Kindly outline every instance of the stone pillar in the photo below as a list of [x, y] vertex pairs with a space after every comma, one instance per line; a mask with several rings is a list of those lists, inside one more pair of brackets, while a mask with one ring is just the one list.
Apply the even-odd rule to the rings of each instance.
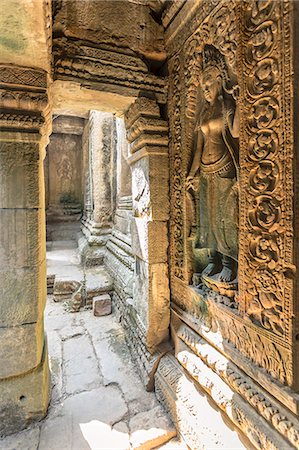
[[116, 147], [117, 153], [116, 176], [116, 185], [117, 196], [113, 227], [107, 246], [107, 251], [105, 257], [105, 264], [114, 280], [114, 305], [118, 311], [124, 324], [128, 324], [128, 329], [133, 325], [130, 323], [130, 311], [132, 304], [133, 290], [134, 268], [135, 260], [132, 253], [131, 238], [132, 204], [131, 187], [131, 170], [128, 163], [129, 147], [126, 137], [126, 130], [123, 118], [116, 118]]
[[45, 111], [48, 105], [47, 90], [47, 73], [43, 70], [3, 64], [0, 68], [1, 99], [0, 104], [2, 113], [1, 120], [0, 149], [0, 328], [0, 434], [8, 434], [22, 429], [35, 419], [40, 419], [46, 414], [49, 398], [49, 378], [47, 348], [44, 332], [43, 315], [46, 297], [45, 207], [43, 162], [48, 129], [45, 122]]
[[88, 265], [102, 264], [105, 252], [107, 240], [111, 231], [112, 218], [114, 207], [113, 173], [115, 146], [115, 132], [114, 119], [112, 114], [95, 111], [91, 111], [89, 119], [89, 164], [90, 172], [87, 180], [88, 188], [88, 197], [84, 197], [89, 201], [90, 206], [84, 209], [90, 213], [84, 215], [82, 231], [85, 238], [79, 243], [82, 257]]
[[170, 309], [170, 301], [167, 254], [168, 244], [168, 228], [169, 210], [168, 187], [169, 178], [168, 173], [168, 127], [166, 122], [161, 119], [159, 107], [156, 101], [140, 97], [130, 108], [125, 118], [131, 155], [129, 161], [132, 171], [132, 187], [133, 217], [131, 233], [132, 237], [132, 248], [135, 255], [135, 281], [133, 293], [133, 301], [142, 334], [142, 339], [148, 351], [153, 354], [161, 342], [168, 340]]

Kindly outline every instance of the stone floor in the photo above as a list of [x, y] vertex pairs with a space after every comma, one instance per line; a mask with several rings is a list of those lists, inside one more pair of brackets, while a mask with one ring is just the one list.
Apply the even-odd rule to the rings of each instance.
[[87, 302], [91, 303], [93, 297], [111, 291], [113, 286], [112, 280], [103, 266], [95, 267], [83, 267], [80, 263], [76, 241], [71, 240], [67, 241], [61, 241], [47, 242], [47, 272], [48, 282], [52, 277], [54, 296], [57, 301], [63, 301], [71, 298], [71, 294], [77, 289], [73, 285], [85, 283], [86, 297]]
[[52, 385], [52, 398], [47, 417], [42, 421], [19, 433], [0, 440], [0, 450], [35, 450], [142, 449], [186, 450], [186, 446], [175, 437], [176, 432], [167, 414], [159, 404], [154, 394], [146, 392], [139, 378], [125, 342], [123, 330], [114, 315], [102, 317], [93, 317], [91, 309], [72, 314], [66, 312], [62, 303], [55, 303], [52, 296], [49, 296], [45, 314], [45, 326], [48, 338]]

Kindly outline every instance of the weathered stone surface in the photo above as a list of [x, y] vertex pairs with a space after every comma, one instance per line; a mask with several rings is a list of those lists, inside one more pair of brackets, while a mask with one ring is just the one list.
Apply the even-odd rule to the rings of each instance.
[[173, 420], [184, 437], [189, 448], [210, 448], [221, 449], [226, 448], [238, 450], [248, 448], [247, 444], [249, 444], [246, 439], [244, 444], [236, 432], [231, 429], [212, 403], [203, 395], [202, 391], [197, 389], [192, 381], [186, 375], [184, 370], [175, 359], [172, 355], [168, 355], [163, 357], [159, 365], [155, 378], [156, 393], [158, 398], [171, 414]]
[[91, 343], [87, 335], [79, 336], [69, 339], [63, 342], [64, 366], [64, 375], [66, 378], [65, 390], [67, 394], [72, 394], [85, 391], [99, 386], [101, 379], [101, 375], [99, 371]]
[[4, 0], [1, 4], [1, 21], [0, 25], [2, 32], [2, 37], [0, 45], [1, 63], [13, 63], [22, 66], [32, 67], [32, 55], [34, 55], [34, 67], [42, 68], [46, 70], [50, 70], [50, 60], [48, 52], [47, 40], [49, 36], [47, 31], [48, 27], [47, 18], [43, 4], [36, 0], [29, 2], [26, 0], [17, 1]]
[[112, 425], [117, 422], [121, 421], [127, 412], [127, 408], [121, 395], [121, 391], [115, 386], [108, 386], [95, 389], [72, 396], [65, 400], [63, 404], [52, 417], [49, 417], [42, 426], [39, 448], [40, 450], [59, 449], [77, 449], [88, 450], [91, 448], [116, 448], [110, 446], [109, 441]]
[[86, 327], [92, 337], [97, 359], [101, 368], [104, 384], [117, 383], [121, 388], [131, 416], [141, 412], [153, 408], [157, 405], [156, 399], [153, 393], [145, 392], [145, 388], [136, 371], [136, 368], [132, 361], [129, 349], [125, 340], [125, 336], [123, 331], [116, 322], [113, 316], [102, 317], [99, 319], [95, 319], [91, 316], [86, 317]]
[[[62, 301], [71, 297], [74, 292], [78, 290], [78, 289], [82, 283], [83, 279], [83, 274], [81, 270], [78, 270], [77, 273], [71, 271], [70, 275], [62, 277], [56, 276], [55, 279], [53, 290], [55, 301]], [[80, 277], [80, 282], [79, 280]]]
[[168, 338], [168, 331], [170, 315], [169, 302], [168, 265], [165, 263], [149, 264], [136, 257], [135, 281], [133, 294], [136, 302], [136, 310], [145, 328], [146, 336], [146, 343], [150, 351], [153, 351], [156, 346]]
[[0, 438], [0, 450], [38, 450], [39, 441], [40, 433], [40, 429], [38, 425], [37, 427], [23, 431], [17, 434], [5, 438], [5, 440]]
[[0, 328], [0, 339], [1, 343], [0, 350], [0, 360], [6, 363], [0, 365], [0, 378], [5, 378], [20, 375], [29, 371], [38, 366], [41, 360], [44, 344], [44, 332], [43, 321], [40, 321], [36, 323], [9, 327], [4, 328]]
[[103, 113], [96, 111], [91, 111], [90, 116], [90, 132], [89, 139], [91, 151], [92, 188], [93, 208], [93, 220], [98, 224], [104, 227], [110, 224], [112, 219], [112, 185], [113, 181], [111, 175], [111, 170], [113, 166], [113, 153], [115, 144], [114, 139], [114, 119], [112, 114]]
[[131, 436], [130, 440], [132, 448], [135, 450], [150, 450], [163, 444], [176, 435], [176, 431], [170, 419], [165, 415], [165, 411], [160, 405], [151, 410], [138, 414], [130, 420], [129, 425], [131, 432]]
[[152, 221], [148, 221], [147, 218], [142, 217], [140, 218], [133, 218], [131, 224], [132, 246], [132, 250], [137, 257], [150, 264], [161, 263], [167, 263], [168, 235], [168, 229], [167, 222]]
[[55, 134], [65, 134], [78, 135], [82, 135], [84, 129], [85, 121], [83, 118], [74, 116], [63, 115], [59, 115], [59, 116], [54, 119], [53, 118], [52, 127], [52, 133]]
[[132, 172], [132, 190], [133, 208], [134, 216], [137, 217], [147, 216], [154, 220], [163, 221], [167, 221], [169, 217], [169, 208], [168, 185], [169, 180], [168, 167], [168, 155], [152, 155], [150, 156], [146, 156], [131, 164]]
[[32, 268], [28, 267], [17, 269], [0, 269], [0, 327], [14, 326], [29, 323], [35, 322], [42, 318], [46, 299], [46, 285], [45, 281], [46, 265], [44, 261], [37, 267]]
[[85, 88], [78, 82], [73, 82], [66, 80], [55, 80], [51, 87], [51, 92], [53, 104], [53, 109], [59, 113], [66, 115], [71, 114], [75, 111], [81, 117], [88, 118], [89, 110], [98, 110], [104, 112], [111, 112], [121, 116], [128, 108], [133, 101], [135, 97], [131, 95], [127, 95], [113, 92], [106, 92]]
[[111, 314], [112, 310], [112, 303], [111, 298], [109, 294], [102, 294], [104, 295], [97, 296], [93, 298], [92, 309], [93, 307], [93, 312], [94, 316], [103, 316]]
[[92, 267], [86, 269], [86, 287], [88, 300], [98, 295], [104, 294], [110, 292], [113, 288], [113, 281], [107, 271], [105, 267]]
[[9, 267], [14, 269], [39, 265], [41, 261], [45, 260], [45, 218], [43, 210], [27, 209], [2, 209], [0, 212], [0, 227], [2, 231], [0, 237], [0, 268], [7, 268]]
[[[82, 191], [82, 137], [80, 134], [60, 133], [52, 133], [49, 144], [47, 148], [47, 164], [45, 168], [48, 172], [44, 174], [49, 179], [47, 196], [47, 221], [70, 220], [78, 222], [81, 215], [83, 198]], [[63, 122], [67, 125], [77, 125], [76, 118], [66, 117]]]
[[[109, 0], [102, 4], [100, 10], [96, 8], [93, 2], [84, 6], [75, 1], [63, 2], [60, 8], [57, 8], [54, 23], [54, 32], [57, 30], [64, 31], [68, 37], [83, 39], [98, 44], [111, 45], [114, 47], [124, 47], [151, 59], [161, 60], [165, 58], [163, 39], [162, 26], [157, 23], [151, 14], [150, 8], [145, 4], [128, 2], [120, 1], [116, 4], [113, 0]], [[126, 50], [123, 57], [128, 58]]]
[[0, 142], [0, 208], [38, 208], [42, 206], [42, 199], [41, 191], [36, 188], [42, 175], [42, 165], [39, 144], [31, 142]]
[[[15, 377], [0, 381], [0, 436], [12, 433], [29, 425], [32, 421], [42, 419], [45, 415], [47, 411], [49, 398], [49, 378], [48, 353], [44, 348], [43, 357], [41, 363], [36, 369], [20, 377]], [[1, 362], [6, 360], [1, 357]]]

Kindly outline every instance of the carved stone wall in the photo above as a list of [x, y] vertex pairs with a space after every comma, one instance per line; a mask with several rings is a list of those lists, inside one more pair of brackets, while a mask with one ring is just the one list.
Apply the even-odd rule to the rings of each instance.
[[82, 184], [83, 174], [82, 161], [83, 157], [82, 142], [82, 136], [84, 125], [84, 119], [68, 116], [61, 116], [53, 120], [53, 130], [47, 150], [45, 162], [46, 193], [47, 221], [47, 238], [53, 241], [54, 238], [65, 239], [76, 238], [76, 233], [80, 232], [80, 221], [83, 204], [83, 199]]
[[[242, 2], [194, 2], [191, 8], [182, 5], [173, 11], [173, 5], [164, 12], [165, 38], [169, 59], [170, 84], [169, 89], [170, 155], [171, 181], [170, 258], [172, 317], [171, 322], [176, 354], [184, 373], [188, 372], [198, 385], [214, 398], [212, 386], [217, 386], [217, 398], [221, 397], [222, 381], [215, 378], [215, 371], [224, 381], [223, 390], [229, 385], [237, 402], [239, 393], [246, 401], [239, 405], [231, 418], [238, 428], [244, 431], [256, 448], [278, 448], [290, 445], [298, 447], [298, 405], [297, 326], [294, 279], [296, 256], [293, 249], [297, 241], [296, 223], [294, 219], [294, 160], [296, 154], [294, 146], [294, 105], [293, 60], [295, 56], [293, 43], [294, 17], [294, 3], [287, 1], [263, 2], [250, 0]], [[200, 114], [199, 94], [204, 50], [207, 46], [213, 46], [221, 56], [218, 61], [224, 60], [230, 78], [238, 88], [236, 102], [240, 112], [240, 128], [239, 132], [240, 162], [237, 187], [239, 192], [239, 256], [238, 289], [233, 297], [205, 288], [198, 288], [193, 275], [198, 271], [193, 258], [193, 232], [196, 221], [194, 202], [186, 188], [186, 179], [191, 168], [194, 128]], [[251, 391], [241, 391], [232, 382], [230, 364], [250, 377]], [[264, 412], [262, 404], [268, 404], [258, 391], [262, 386], [264, 398], [272, 396], [285, 405], [286, 411], [280, 413], [278, 402], [270, 414]], [[224, 379], [215, 362], [211, 362], [207, 352], [208, 347], [219, 359], [226, 358]], [[283, 427], [276, 414], [286, 419], [287, 425]], [[188, 338], [183, 337], [181, 331], [184, 325]], [[223, 410], [223, 404], [217, 400], [218, 407]], [[203, 362], [198, 361], [194, 355], [198, 355]], [[252, 412], [252, 408], [257, 409], [258, 414]], [[206, 349], [201, 355], [199, 348]], [[265, 418], [260, 421], [259, 414]]]

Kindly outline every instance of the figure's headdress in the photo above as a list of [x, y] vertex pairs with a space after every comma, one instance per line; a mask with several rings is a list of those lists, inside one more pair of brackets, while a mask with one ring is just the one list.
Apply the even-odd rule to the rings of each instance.
[[224, 82], [228, 82], [229, 76], [228, 78], [228, 73], [226, 64], [224, 56], [213, 46], [211, 45], [205, 45], [202, 56], [202, 73], [203, 73], [210, 68], [214, 68], [218, 70]]

